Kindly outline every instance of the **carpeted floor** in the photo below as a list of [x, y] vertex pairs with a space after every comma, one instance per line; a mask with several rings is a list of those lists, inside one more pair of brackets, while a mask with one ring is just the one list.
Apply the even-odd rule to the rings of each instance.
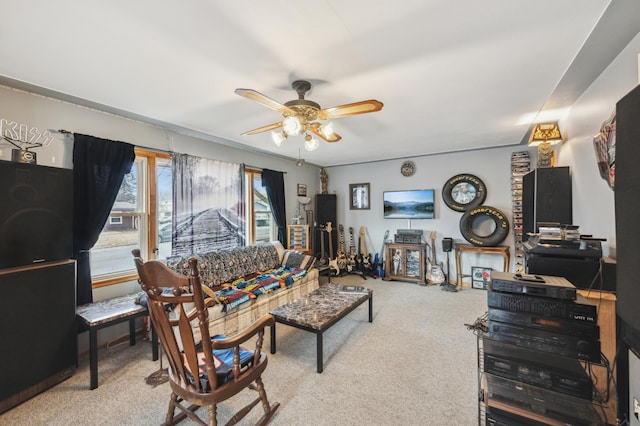
[[[270, 357], [264, 380], [270, 402], [279, 401], [281, 405], [271, 425], [478, 425], [476, 335], [466, 327], [486, 312], [486, 291], [467, 288], [457, 292], [444, 292], [439, 286], [425, 287], [410, 283], [385, 281], [352, 275], [331, 280], [336, 283], [362, 284], [374, 289], [373, 323], [369, 323], [366, 302], [326, 332], [324, 343], [324, 373], [316, 374], [316, 339], [314, 334], [282, 325], [277, 328], [278, 352]], [[139, 342], [134, 348], [125, 343], [99, 353], [99, 388], [89, 391], [88, 357], [80, 359], [80, 366], [73, 377], [0, 416], [0, 425], [155, 425], [163, 423], [170, 392], [168, 383], [153, 387], [145, 384], [145, 378], [159, 369], [159, 362], [152, 362], [150, 342]], [[218, 419], [222, 425], [249, 398], [240, 395], [218, 407]], [[258, 406], [240, 424], [254, 424], [263, 412]], [[269, 353], [269, 341], [266, 337], [265, 350]]]

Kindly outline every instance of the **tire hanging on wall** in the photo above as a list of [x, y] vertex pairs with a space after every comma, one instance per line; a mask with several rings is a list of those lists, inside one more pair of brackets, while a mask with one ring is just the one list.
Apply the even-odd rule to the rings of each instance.
[[[471, 244], [477, 246], [485, 246], [489, 247], [496, 246], [502, 242], [507, 236], [509, 232], [509, 222], [505, 214], [498, 209], [488, 206], [481, 206], [465, 212], [460, 221], [460, 230], [463, 237]], [[474, 233], [473, 229], [473, 225], [476, 219], [485, 216], [494, 221], [495, 227], [493, 232], [487, 236], [480, 236]]]
[[[445, 184], [442, 191], [443, 200], [448, 207], [455, 211], [464, 212], [472, 209], [482, 204], [486, 198], [486, 188], [484, 182], [476, 176], [469, 174], [459, 174], [450, 178]], [[461, 184], [466, 184], [472, 187], [475, 192], [475, 198], [465, 203], [459, 201], [454, 199], [454, 190]]]

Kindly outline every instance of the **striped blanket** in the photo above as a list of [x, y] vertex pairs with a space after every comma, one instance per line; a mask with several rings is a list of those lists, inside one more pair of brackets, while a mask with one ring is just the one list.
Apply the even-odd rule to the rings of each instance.
[[277, 268], [268, 270], [251, 276], [241, 278], [228, 283], [223, 284], [214, 288], [202, 287], [210, 297], [214, 297], [218, 303], [222, 304], [222, 311], [225, 312], [251, 300], [256, 299], [259, 295], [271, 292], [279, 288], [289, 287], [306, 275], [307, 271], [305, 269], [282, 266]]

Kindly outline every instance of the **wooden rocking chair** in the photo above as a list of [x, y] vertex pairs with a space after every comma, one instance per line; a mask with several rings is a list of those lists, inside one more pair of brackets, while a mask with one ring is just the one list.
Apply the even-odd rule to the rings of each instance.
[[[169, 380], [172, 392], [165, 421], [165, 425], [173, 425], [187, 417], [201, 425], [217, 425], [217, 404], [248, 388], [258, 392], [258, 397], [239, 411], [228, 421], [227, 425], [234, 425], [243, 418], [261, 401], [264, 413], [258, 424], [263, 425], [268, 423], [278, 408], [280, 403], [269, 404], [261, 376], [267, 365], [267, 356], [262, 351], [265, 327], [274, 325], [274, 318], [268, 314], [234, 337], [215, 336], [210, 338], [207, 308], [216, 303], [212, 298], [204, 299], [196, 258], [189, 259], [190, 276], [186, 277], [176, 273], [157, 261], [144, 262], [140, 257], [140, 250], [132, 251], [139, 276], [139, 282], [146, 295], [151, 320], [156, 330], [169, 362]], [[203, 422], [194, 412], [201, 406], [209, 407], [208, 423]], [[195, 339], [191, 323], [196, 317], [201, 335], [200, 343]], [[256, 335], [255, 350], [249, 351], [240, 346]], [[185, 407], [183, 401], [192, 405]], [[180, 411], [176, 416], [176, 408]]]

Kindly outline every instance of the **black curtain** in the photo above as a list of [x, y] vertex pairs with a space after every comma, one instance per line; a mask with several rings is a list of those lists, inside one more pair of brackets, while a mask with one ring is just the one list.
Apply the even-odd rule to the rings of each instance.
[[80, 134], [74, 134], [73, 160], [74, 188], [74, 221], [73, 254], [77, 262], [77, 305], [93, 302], [91, 275], [89, 257], [89, 251], [97, 241], [111, 210], [125, 175], [130, 171], [135, 158], [135, 147], [127, 143], [107, 140]]
[[285, 230], [286, 223], [285, 200], [284, 173], [266, 169], [262, 171], [262, 183], [266, 190], [272, 212], [278, 231], [278, 239], [286, 248], [286, 228]]

